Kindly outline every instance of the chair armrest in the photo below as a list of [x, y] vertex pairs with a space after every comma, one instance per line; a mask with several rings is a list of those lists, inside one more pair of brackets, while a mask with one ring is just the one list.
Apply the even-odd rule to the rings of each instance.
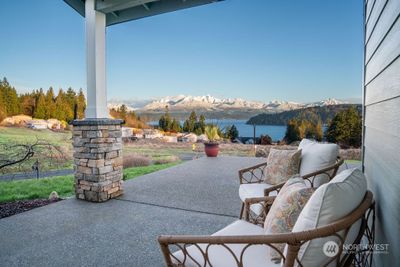
[[265, 163], [261, 163], [247, 168], [242, 169], [238, 171], [240, 184], [251, 183], [260, 183], [264, 181], [264, 169], [267, 165], [266, 161]]
[[[245, 220], [247, 220], [246, 221], [256, 225], [263, 226], [266, 216], [268, 213], [276, 197], [274, 196], [264, 196], [266, 197], [249, 198], [245, 199], [244, 206], [244, 218], [241, 218]], [[256, 204], [261, 205], [262, 209], [262, 212], [258, 215], [253, 213], [250, 208], [252, 204]]]
[[302, 176], [302, 178], [309, 181], [311, 185], [311, 187], [314, 187], [314, 181], [316, 176], [321, 175], [326, 175], [329, 179], [329, 180], [333, 179], [336, 175], [339, 168], [344, 162], [344, 161], [342, 158], [338, 157], [335, 164], [332, 165], [317, 171], [307, 174]]
[[275, 185], [265, 189], [264, 192], [264, 196], [269, 196], [271, 192], [272, 192], [276, 191], [277, 193], [278, 194], [280, 190], [284, 185], [287, 182], [282, 182], [282, 183]]
[[[286, 234], [264, 235], [249, 235], [245, 236], [241, 235], [237, 236], [206, 236], [197, 235], [199, 236], [191, 235], [183, 236], [163, 235], [159, 236], [158, 240], [167, 267], [182, 267], [190, 261], [194, 259], [187, 248], [193, 244], [201, 254], [203, 258], [198, 264], [198, 266], [208, 266], [209, 257], [208, 253], [210, 247], [217, 245], [222, 248], [226, 249], [228, 255], [234, 259], [237, 262], [238, 266], [244, 266], [242, 260], [244, 259], [239, 256], [244, 256], [248, 247], [256, 245], [266, 245], [277, 251], [287, 264], [288, 263], [285, 256], [275, 245], [281, 243], [296, 243], [297, 246], [296, 253], [300, 247], [300, 243], [294, 239], [292, 233], [284, 233]], [[228, 246], [230, 244], [246, 245], [242, 250], [241, 255], [235, 255]], [[174, 256], [170, 249], [173, 246], [181, 250], [184, 255], [184, 259], [179, 259]], [[293, 263], [288, 265], [286, 264], [283, 266], [293, 266], [295, 258], [293, 256]]]

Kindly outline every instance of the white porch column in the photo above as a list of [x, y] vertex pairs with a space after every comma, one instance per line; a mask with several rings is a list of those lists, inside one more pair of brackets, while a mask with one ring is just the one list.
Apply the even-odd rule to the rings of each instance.
[[95, 118], [108, 118], [109, 116], [107, 107], [106, 84], [105, 50], [106, 17], [104, 13], [99, 12], [95, 10], [95, 0], [86, 0], [85, 3], [86, 31], [86, 53], [87, 75], [87, 105], [85, 113], [85, 117], [88, 119]]

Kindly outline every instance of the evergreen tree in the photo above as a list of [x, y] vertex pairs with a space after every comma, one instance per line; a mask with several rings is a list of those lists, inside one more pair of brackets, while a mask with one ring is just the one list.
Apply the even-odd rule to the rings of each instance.
[[171, 125], [171, 130], [174, 132], [181, 132], [182, 129], [181, 128], [180, 123], [175, 119], [177, 118], [174, 118]]
[[35, 109], [36, 101], [34, 93], [26, 93], [19, 96], [20, 108], [21, 113], [33, 117], [34, 109]]
[[164, 130], [166, 129], [166, 122], [165, 117], [166, 116], [162, 115], [159, 120], [159, 129]]
[[201, 128], [201, 132], [204, 133], [206, 125], [206, 121], [205, 123], [206, 119], [205, 117], [202, 113], [199, 118], [199, 127]]
[[302, 140], [304, 138], [314, 139], [318, 141], [322, 141], [322, 124], [319, 120], [317, 123], [307, 120], [298, 118], [295, 119], [289, 120], [288, 124], [287, 125], [286, 133], [284, 139], [287, 143], [289, 143]]
[[165, 109], [166, 109], [165, 114], [165, 126], [164, 130], [167, 131], [173, 130], [172, 129], [172, 120], [170, 115], [168, 106], [166, 106]]
[[54, 91], [52, 87], [50, 87], [46, 93], [45, 99], [46, 109], [46, 119], [54, 118], [55, 114], [55, 108], [56, 108], [54, 100], [55, 96], [54, 95]]
[[70, 86], [67, 90], [66, 95], [65, 93], [66, 100], [68, 104], [69, 108], [70, 106], [72, 110], [75, 104], [75, 101], [76, 93]]
[[36, 99], [35, 109], [33, 114], [35, 118], [40, 119], [46, 119], [46, 115], [47, 111], [46, 99], [42, 89], [40, 89], [39, 93]]
[[4, 103], [3, 92], [1, 82], [0, 80], [0, 122], [4, 120], [6, 117], [7, 116]]
[[[164, 115], [161, 116], [159, 120], [159, 128], [167, 132], [173, 130], [174, 126], [173, 124], [173, 120], [171, 119], [171, 115], [170, 115], [168, 106], [166, 106]], [[175, 128], [177, 127], [175, 124]], [[179, 127], [180, 129], [180, 124]]]
[[118, 111], [120, 114], [120, 119], [126, 120], [126, 117], [128, 112], [127, 108], [125, 104], [123, 104], [119, 107]]
[[190, 128], [189, 125], [189, 120], [188, 119], [184, 121], [183, 127], [183, 131], [186, 132], [190, 132], [189, 129]]
[[63, 120], [68, 122], [72, 120], [73, 120], [73, 110], [68, 101], [67, 100], [66, 95], [62, 89], [60, 89], [58, 94], [56, 98], [55, 104], [56, 108], [55, 113], [55, 118], [59, 120]]
[[232, 126], [227, 128], [226, 133], [226, 138], [230, 139], [232, 141], [238, 138], [239, 134], [239, 132], [236, 127], [237, 126], [233, 125]]
[[6, 78], [4, 77], [2, 82], [0, 83], [2, 84], [3, 98], [4, 108], [7, 115], [7, 116], [11, 116], [19, 114], [20, 110], [20, 105], [18, 96], [16, 91], [15, 88], [11, 87]]
[[348, 147], [346, 146], [361, 147], [362, 123], [361, 117], [355, 107], [352, 107], [347, 110], [337, 113], [329, 125], [326, 133], [326, 137], [327, 141], [337, 143], [343, 146]]
[[78, 114], [77, 114], [79, 119], [83, 119], [85, 116], [86, 103], [86, 99], [82, 89], [80, 89], [79, 92], [77, 99], [78, 110]]
[[187, 132], [194, 132], [197, 121], [197, 116], [195, 112], [196, 111], [192, 111], [189, 117], [184, 123], [184, 131]]
[[300, 132], [297, 123], [298, 122], [294, 119], [292, 119], [288, 121], [288, 122], [284, 139], [287, 143], [290, 143], [294, 141], [300, 140]]

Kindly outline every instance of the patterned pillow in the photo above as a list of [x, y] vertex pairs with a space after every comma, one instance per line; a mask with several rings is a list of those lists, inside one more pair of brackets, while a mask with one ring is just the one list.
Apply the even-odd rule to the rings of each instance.
[[271, 148], [270, 152], [267, 159], [267, 165], [265, 169], [265, 181], [266, 183], [275, 185], [286, 181], [294, 175], [299, 173], [300, 162], [301, 158], [301, 149], [297, 150], [280, 150]]
[[[267, 215], [264, 224], [264, 229], [266, 234], [275, 234], [291, 232], [301, 211], [314, 191], [314, 188], [308, 187], [304, 180], [299, 177], [295, 177], [288, 180], [282, 188], [273, 203], [270, 210]], [[276, 261], [281, 261], [281, 256], [275, 249], [270, 249], [271, 260]], [[284, 242], [279, 244], [272, 244], [279, 250], [283, 252], [285, 246]]]

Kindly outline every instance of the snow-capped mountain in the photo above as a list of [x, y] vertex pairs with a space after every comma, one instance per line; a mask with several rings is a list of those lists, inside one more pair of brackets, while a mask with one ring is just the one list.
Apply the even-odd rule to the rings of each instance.
[[237, 98], [231, 99], [230, 98], [224, 99], [217, 98], [209, 95], [203, 96], [192, 96], [178, 95], [180, 96], [167, 97], [156, 100], [146, 105], [143, 109], [146, 110], [156, 111], [157, 110], [164, 110], [167, 105], [170, 110], [174, 110], [201, 109], [210, 110], [238, 109], [260, 109], [264, 108], [265, 104], [261, 102], [252, 101], [248, 101], [241, 99]]
[[298, 109], [308, 107], [347, 104], [348, 102], [335, 99], [328, 99], [310, 103], [299, 103], [295, 102], [274, 100], [267, 103], [256, 101], [250, 101], [239, 98], [217, 98], [209, 95], [201, 96], [195, 96], [177, 95], [179, 96], [164, 97], [156, 100], [148, 101], [141, 101], [139, 104], [138, 101], [110, 101], [108, 105], [111, 108], [116, 108], [124, 104], [130, 109], [134, 110], [149, 111], [155, 112], [160, 111], [165, 111], [166, 105], [172, 111], [185, 111], [198, 110], [215, 111], [238, 110], [255, 110], [269, 112], [277, 112]]

